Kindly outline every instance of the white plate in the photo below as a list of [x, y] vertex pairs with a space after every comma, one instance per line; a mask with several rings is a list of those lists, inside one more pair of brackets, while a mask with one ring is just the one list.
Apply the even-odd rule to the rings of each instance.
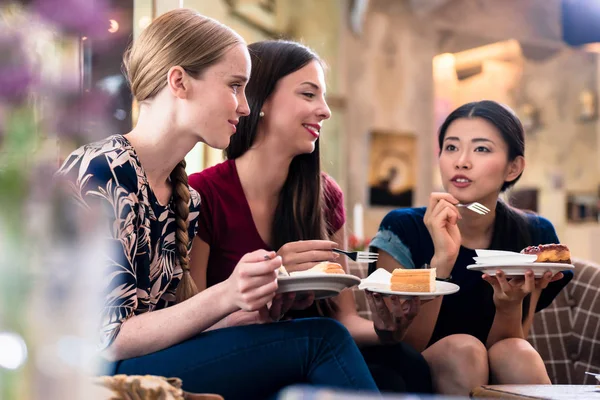
[[494, 250], [480, 249], [476, 249], [475, 251], [478, 257], [491, 257], [508, 256], [518, 254], [522, 254], [510, 251]]
[[390, 285], [380, 285], [366, 286], [362, 289], [387, 295], [396, 295], [402, 297], [418, 297], [422, 300], [427, 300], [435, 298], [440, 296], [449, 295], [457, 292], [461, 289], [458, 285], [448, 282], [436, 281], [436, 292], [408, 292], [390, 291]]
[[359, 278], [353, 275], [345, 274], [303, 274], [292, 276], [279, 276], [277, 280], [278, 282], [278, 288], [277, 293], [282, 293], [295, 292], [299, 293], [306, 292], [314, 292], [316, 300], [336, 296], [344, 289], [355, 286], [361, 282]]
[[491, 276], [495, 276], [497, 270], [500, 269], [508, 276], [524, 276], [526, 271], [532, 269], [536, 277], [541, 277], [545, 272], [549, 270], [554, 274], [561, 271], [574, 269], [574, 266], [570, 264], [560, 263], [547, 263], [522, 263], [507, 265], [503, 263], [474, 264], [467, 266], [467, 269], [486, 273]]
[[495, 264], [504, 263], [510, 265], [514, 264], [529, 263], [534, 263], [537, 259], [537, 255], [519, 254], [515, 254], [513, 255], [491, 256], [477, 257], [473, 257], [474, 261], [478, 264]]

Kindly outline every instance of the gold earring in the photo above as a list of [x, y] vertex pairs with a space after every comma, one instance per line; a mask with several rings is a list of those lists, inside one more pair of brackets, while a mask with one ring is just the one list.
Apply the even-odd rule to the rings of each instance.
[[259, 114], [260, 119], [261, 118], [264, 117], [265, 114], [262, 110]]

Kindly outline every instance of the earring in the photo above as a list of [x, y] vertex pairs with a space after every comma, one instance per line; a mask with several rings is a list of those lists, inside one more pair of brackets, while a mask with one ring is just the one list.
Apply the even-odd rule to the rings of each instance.
[[262, 110], [259, 114], [260, 119], [261, 118], [264, 117], [265, 114]]

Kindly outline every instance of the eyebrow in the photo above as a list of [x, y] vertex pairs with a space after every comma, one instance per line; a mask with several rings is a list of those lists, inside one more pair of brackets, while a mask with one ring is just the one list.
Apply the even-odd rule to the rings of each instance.
[[301, 85], [308, 85], [312, 87], [316, 90], [320, 90], [320, 87], [316, 84], [312, 82], [306, 81], [304, 82], [302, 82]]
[[246, 76], [242, 75], [233, 75], [232, 77], [236, 79], [238, 79], [244, 82], [246, 82], [250, 79]]
[[[491, 140], [486, 138], [475, 138], [470, 141], [474, 143], [481, 142], [486, 142], [494, 144], [495, 143]], [[457, 137], [448, 137], [443, 140], [445, 141], [459, 141], [461, 140]]]

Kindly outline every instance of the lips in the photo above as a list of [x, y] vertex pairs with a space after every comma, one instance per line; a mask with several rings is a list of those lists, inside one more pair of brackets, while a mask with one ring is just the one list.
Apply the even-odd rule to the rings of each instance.
[[237, 130], [237, 127], [236, 127], [239, 122], [239, 120], [228, 120], [229, 123], [232, 127], [233, 133], [235, 134]]
[[312, 135], [316, 138], [318, 138], [320, 133], [320, 129], [321, 129], [320, 125], [316, 124], [303, 124], [303, 127]]
[[455, 187], [460, 188], [465, 188], [469, 186], [472, 182], [473, 181], [463, 175], [455, 175], [451, 180], [451, 182]]

